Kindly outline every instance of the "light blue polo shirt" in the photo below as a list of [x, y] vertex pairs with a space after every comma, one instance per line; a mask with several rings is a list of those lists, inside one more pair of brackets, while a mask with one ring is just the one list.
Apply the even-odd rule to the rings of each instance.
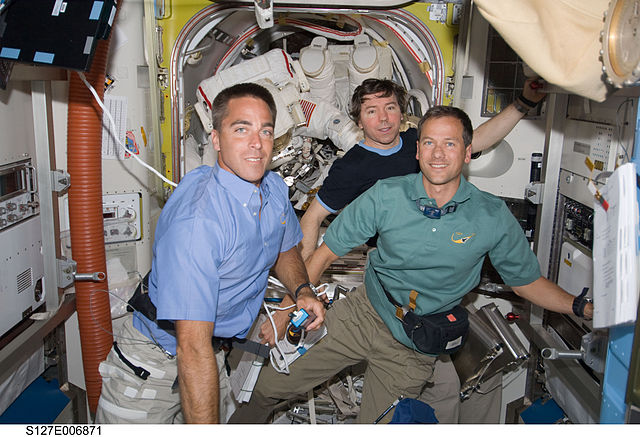
[[539, 265], [520, 226], [503, 201], [497, 197], [479, 190], [461, 176], [461, 183], [454, 197], [444, 207], [458, 202], [456, 211], [436, 219], [426, 218], [415, 203], [436, 207], [436, 202], [426, 194], [422, 181], [422, 173], [381, 180], [345, 208], [329, 227], [323, 240], [337, 256], [342, 256], [378, 233], [377, 249], [370, 252], [365, 277], [367, 293], [371, 303], [397, 340], [409, 347], [411, 343], [395, 314], [395, 308], [383, 292], [382, 286], [402, 305], [408, 304], [411, 289], [418, 291], [416, 313], [421, 315], [446, 311], [459, 303], [463, 297], [478, 284], [485, 255], [489, 255], [492, 263], [506, 284], [516, 286], [529, 284], [540, 277]]
[[[158, 320], [190, 320], [214, 322], [214, 336], [228, 338], [246, 336], [260, 308], [267, 285], [269, 272], [279, 254], [296, 246], [302, 240], [302, 233], [288, 196], [288, 188], [279, 175], [271, 172], [265, 174], [259, 188], [216, 165], [215, 167], [202, 166], [189, 172], [182, 180], [162, 210], [155, 232], [153, 251], [152, 270], [149, 281], [149, 295], [156, 307]], [[134, 316], [134, 326], [144, 334], [151, 338], [145, 325], [151, 328], [153, 335], [169, 353], [176, 353], [176, 338], [144, 318], [145, 323]]]

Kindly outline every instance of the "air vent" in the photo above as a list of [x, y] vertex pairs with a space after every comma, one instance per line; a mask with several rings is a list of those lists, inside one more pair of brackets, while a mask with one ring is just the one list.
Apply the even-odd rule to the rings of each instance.
[[17, 276], [17, 292], [20, 293], [25, 290], [29, 289], [33, 284], [32, 276], [32, 272], [31, 267]]

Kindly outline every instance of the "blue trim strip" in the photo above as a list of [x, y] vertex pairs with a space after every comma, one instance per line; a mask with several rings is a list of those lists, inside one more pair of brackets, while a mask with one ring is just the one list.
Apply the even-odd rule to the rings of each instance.
[[102, 1], [94, 1], [91, 12], [90, 13], [89, 20], [98, 20], [100, 17], [104, 2]]
[[389, 156], [397, 152], [402, 149], [403, 143], [402, 137], [399, 136], [399, 140], [398, 144], [393, 147], [389, 149], [381, 149], [368, 146], [362, 141], [359, 142], [358, 145], [366, 150], [371, 151], [369, 152], [375, 153], [381, 156]]
[[318, 201], [323, 207], [324, 208], [331, 213], [335, 214], [338, 211], [331, 208], [324, 203], [316, 193], [316, 197], [315, 197]]
[[18, 59], [21, 50], [17, 48], [15, 48], [3, 47], [0, 51], [0, 57], [11, 59]]
[[34, 62], [52, 64], [54, 59], [55, 55], [54, 53], [42, 52], [35, 52], [33, 59]]

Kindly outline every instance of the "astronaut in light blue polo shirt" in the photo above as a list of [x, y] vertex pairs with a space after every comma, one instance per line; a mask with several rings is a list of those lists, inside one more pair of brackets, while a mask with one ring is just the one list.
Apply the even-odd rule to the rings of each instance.
[[[97, 422], [134, 423], [216, 423], [225, 418], [221, 406], [220, 392], [229, 388], [224, 369], [224, 352], [212, 350], [212, 337], [241, 338], [246, 336], [260, 309], [267, 286], [269, 272], [272, 267], [280, 280], [291, 292], [298, 305], [317, 317], [306, 329], [318, 329], [324, 320], [324, 307], [311, 288], [297, 245], [303, 236], [288, 197], [288, 188], [279, 175], [265, 170], [271, 161], [276, 110], [273, 98], [263, 86], [248, 83], [235, 85], [220, 92], [212, 103], [213, 125], [212, 142], [219, 155], [216, 167], [203, 166], [187, 173], [164, 207], [156, 227], [148, 295], [157, 313], [154, 321], [142, 315], [145, 311], [135, 311], [132, 326], [125, 325], [106, 361], [100, 364], [103, 386], [97, 418]], [[176, 375], [180, 391], [174, 390]]]

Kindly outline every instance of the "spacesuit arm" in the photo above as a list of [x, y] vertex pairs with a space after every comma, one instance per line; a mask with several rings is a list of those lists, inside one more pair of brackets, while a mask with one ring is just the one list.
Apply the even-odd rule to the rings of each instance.
[[306, 262], [313, 253], [316, 248], [319, 237], [319, 232], [322, 221], [330, 214], [315, 197], [312, 202], [301, 219], [300, 224], [303, 234], [303, 238], [299, 245], [302, 257]]
[[[487, 149], [500, 141], [509, 134], [519, 121], [523, 118], [525, 114], [519, 111], [513, 102], [495, 116], [491, 118], [476, 128], [473, 133], [472, 153], [476, 153]], [[523, 92], [523, 96], [528, 100], [535, 103], [540, 102], [547, 94], [531, 86], [534, 80], [528, 78], [524, 85]]]
[[181, 403], [186, 423], [219, 423], [219, 381], [217, 364], [211, 341], [213, 334], [214, 323], [205, 321], [177, 320], [176, 324], [178, 372]]
[[[533, 303], [546, 309], [552, 311], [567, 314], [573, 314], [572, 306], [574, 300], [574, 296], [568, 293], [554, 283], [541, 276], [532, 283], [521, 286], [513, 286], [512, 288], [517, 295], [528, 300]], [[593, 305], [589, 302], [584, 309], [584, 314], [587, 319], [593, 318]]]

